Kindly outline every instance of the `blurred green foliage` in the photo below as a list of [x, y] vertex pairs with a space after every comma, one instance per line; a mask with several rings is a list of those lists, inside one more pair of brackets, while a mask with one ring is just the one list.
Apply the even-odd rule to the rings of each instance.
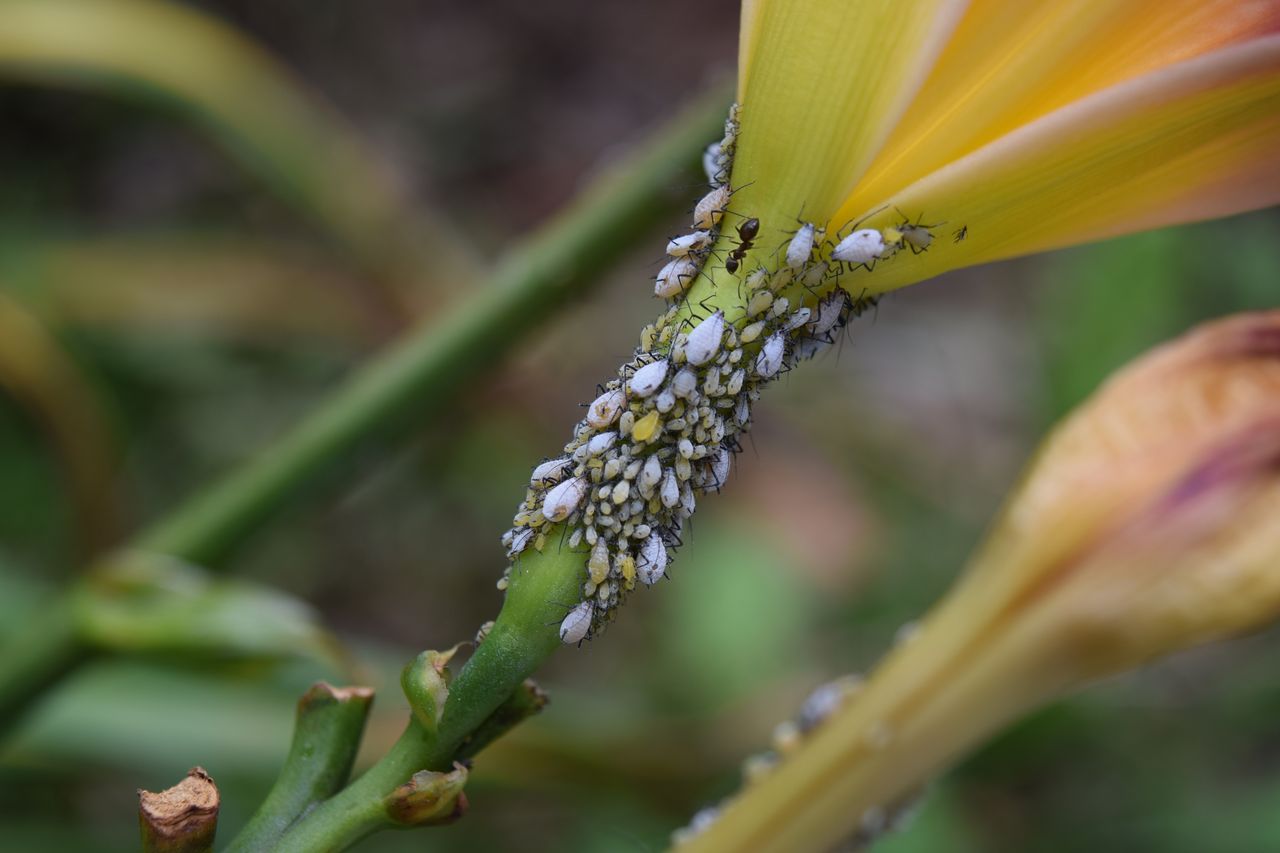
[[[878, 313], [853, 325], [841, 350], [799, 371], [771, 396], [725, 496], [700, 512], [668, 582], [642, 594], [602, 640], [559, 654], [544, 676], [553, 706], [478, 759], [468, 819], [444, 830], [374, 838], [364, 849], [654, 849], [698, 808], [737, 787], [737, 767], [821, 680], [871, 663], [950, 583], [1041, 433], [1123, 362], [1203, 319], [1275, 304], [1280, 273], [1280, 218], [1266, 211], [958, 273], [887, 298]], [[294, 224], [263, 192], [149, 110], [0, 82], [0, 106], [11, 113], [0, 147], [22, 164], [0, 166], [0, 290], [33, 310], [89, 380], [116, 458], [111, 502], [128, 530], [157, 517], [210, 476], [245, 458], [307, 410], [386, 333], [360, 265]], [[364, 760], [384, 750], [406, 714], [394, 675], [414, 650], [462, 641], [497, 610], [498, 540], [532, 463], [561, 444], [581, 399], [623, 353], [652, 307], [646, 285], [662, 234], [635, 234], [636, 255], [591, 298], [565, 312], [494, 376], [471, 389], [448, 417], [402, 446], [367, 449], [358, 481], [303, 502], [251, 543], [232, 571], [313, 604], [380, 690]], [[1279, 687], [1270, 664], [1280, 645], [1274, 633], [1192, 653], [1060, 704], [1016, 726], [927, 792], [917, 820], [878, 851], [1258, 851], [1280, 848]], [[16, 850], [134, 850], [133, 789], [171, 785], [194, 763], [208, 767], [224, 793], [224, 839], [248, 817], [286, 751], [294, 700], [314, 677], [339, 677], [337, 667], [316, 661], [220, 660], [169, 653], [95, 662], [52, 692], [0, 748], [0, 839]], [[46, 426], [16, 399], [0, 395], [0, 633], [79, 567], [75, 505]], [[415, 102], [402, 89], [378, 98], [377, 78], [353, 72], [346, 98], [388, 124], [402, 113], [431, 112], [405, 146], [446, 157], [467, 179], [443, 185], [460, 218], [487, 235], [514, 231], [531, 196], [549, 207], [583, 171], [537, 171], [538, 155], [499, 171], [493, 149], [467, 145], [471, 109], [447, 106], [474, 97], [517, 115], [524, 92], [494, 93], [483, 79], [450, 84], [444, 104]], [[591, 45], [565, 73], [586, 78], [615, 62], [621, 40], [649, 88], [628, 89], [626, 80], [578, 95], [615, 120], [541, 129], [528, 122], [529, 151], [560, 133], [602, 151], [682, 97], [684, 84], [658, 68], [659, 43], [694, 69], [731, 62], [733, 20], [723, 3], [705, 14], [715, 50], [671, 39], [655, 12], [653, 30], [620, 30], [614, 13], [576, 8]], [[350, 60], [333, 52], [333, 29], [290, 27], [306, 9], [287, 3], [278, 18], [237, 3], [208, 4], [264, 37], [308, 74], [333, 79], [333, 63], [368, 61], [397, 30], [427, 34], [426, 19], [379, 18]], [[531, 31], [528, 54], [492, 52], [497, 75], [565, 97]], [[432, 26], [478, 36], [484, 25], [462, 9], [429, 11]], [[381, 57], [396, 74], [410, 75], [418, 55]]]

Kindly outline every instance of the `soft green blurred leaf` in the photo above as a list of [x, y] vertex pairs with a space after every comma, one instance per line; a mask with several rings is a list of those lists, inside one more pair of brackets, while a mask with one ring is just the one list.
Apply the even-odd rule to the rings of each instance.
[[344, 655], [334, 638], [319, 625], [316, 613], [308, 606], [287, 595], [244, 581], [213, 577], [198, 568], [158, 555], [126, 554], [94, 573], [77, 596], [78, 615], [85, 636], [95, 645], [117, 652], [158, 654], [210, 660], [273, 660], [292, 657], [310, 658], [340, 670], [344, 668]]

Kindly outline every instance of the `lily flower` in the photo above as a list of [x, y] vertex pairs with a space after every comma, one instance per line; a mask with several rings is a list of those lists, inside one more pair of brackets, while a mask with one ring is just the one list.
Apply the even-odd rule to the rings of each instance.
[[1158, 349], [1116, 375], [1051, 435], [965, 575], [908, 640], [895, 649], [865, 683], [769, 773], [746, 788], [686, 849], [692, 850], [827, 850], [844, 838], [883, 826], [884, 818], [929, 780], [987, 736], [1028, 711], [1092, 682], [1177, 650], [1265, 626], [1280, 617], [1280, 378], [1280, 310], [1218, 321]]
[[[854, 295], [880, 293], [958, 268], [1142, 230], [1260, 208], [1280, 201], [1280, 10], [1278, 0], [1049, 0], [921, 0], [907, 4], [890, 0], [749, 0], [743, 4], [739, 64], [740, 132], [732, 168], [733, 210], [762, 222], [755, 252], [766, 265], [805, 221], [827, 232], [819, 259], [856, 226], [881, 231], [887, 248], [879, 260], [840, 278]], [[740, 288], [723, 268], [709, 268], [689, 300], [728, 305]], [[729, 226], [716, 250], [723, 255], [737, 245]]]

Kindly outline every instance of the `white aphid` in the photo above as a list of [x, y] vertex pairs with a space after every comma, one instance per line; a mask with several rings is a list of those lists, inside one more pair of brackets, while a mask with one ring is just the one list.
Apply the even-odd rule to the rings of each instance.
[[661, 359], [644, 366], [635, 371], [629, 383], [629, 387], [632, 395], [643, 398], [651, 395], [661, 386], [667, 375], [669, 363], [667, 359]]
[[933, 234], [927, 227], [911, 224], [900, 226], [899, 229], [904, 240], [913, 247], [916, 252], [927, 250], [930, 246], [933, 240]]
[[735, 405], [735, 419], [740, 429], [746, 427], [750, 421], [750, 401], [747, 395], [743, 394], [738, 399]]
[[687, 398], [696, 390], [698, 382], [696, 374], [692, 371], [686, 368], [679, 371], [672, 381], [671, 390], [674, 395], [681, 398]]
[[684, 292], [697, 275], [699, 271], [699, 264], [691, 257], [676, 257], [661, 268], [655, 280], [654, 292], [656, 297], [666, 299], [675, 297]]
[[613, 446], [617, 439], [617, 432], [610, 431], [593, 436], [588, 442], [586, 446], [588, 456], [598, 456], [606, 452]]
[[731, 194], [730, 188], [726, 185], [717, 187], [705, 195], [696, 205], [693, 214], [693, 227], [697, 229], [708, 230], [715, 228], [719, 223], [727, 207]]
[[666, 388], [658, 394], [655, 400], [655, 407], [661, 414], [665, 414], [669, 412], [674, 408], [676, 400], [674, 394], [670, 388]]
[[796, 270], [809, 260], [813, 248], [815, 237], [815, 226], [811, 223], [804, 223], [791, 239], [786, 252], [786, 266]]
[[524, 551], [533, 539], [535, 533], [534, 529], [530, 527], [520, 529], [513, 537], [508, 552], [508, 557], [514, 557]]
[[808, 323], [812, 312], [808, 307], [801, 307], [789, 317], [784, 327], [784, 331], [793, 331]]
[[577, 477], [565, 481], [552, 488], [545, 496], [542, 507], [542, 513], [549, 521], [556, 522], [562, 521], [569, 517], [581, 503], [587, 492], [589, 484], [586, 478]]
[[647, 458], [641, 471], [639, 479], [639, 483], [642, 491], [648, 492], [658, 485], [662, 478], [663, 472], [661, 463], [657, 455], [653, 454]]
[[692, 487], [686, 482], [681, 489], [680, 504], [682, 513], [687, 517], [691, 517], [694, 513], [696, 508], [696, 499]]
[[611, 391], [607, 391], [595, 399], [589, 406], [585, 420], [588, 425], [596, 429], [608, 426], [618, 419], [626, 404], [625, 395], [621, 389], [616, 389]]
[[562, 621], [559, 630], [560, 639], [565, 644], [576, 644], [586, 639], [591, 627], [595, 606], [592, 601], [588, 600], [580, 603], [567, 614]]
[[866, 264], [880, 257], [886, 248], [881, 232], [875, 229], [863, 229], [855, 231], [839, 242], [832, 252], [831, 257], [835, 260], [852, 264]]
[[530, 485], [536, 487], [548, 487], [560, 482], [572, 465], [572, 459], [568, 457], [554, 459], [545, 461], [534, 468], [531, 476]]
[[686, 359], [692, 366], [699, 366], [711, 360], [720, 350], [725, 328], [725, 316], [723, 311], [718, 311], [702, 321], [689, 333], [685, 348]]
[[766, 379], [775, 375], [781, 367], [785, 351], [785, 336], [783, 332], [776, 332], [766, 340], [757, 357], [756, 364], [756, 371], [759, 376]]
[[680, 501], [680, 493], [679, 482], [674, 470], [668, 469], [663, 479], [660, 494], [660, 498], [662, 505], [668, 509], [674, 508]]
[[711, 245], [715, 237], [709, 230], [699, 230], [691, 233], [674, 238], [668, 243], [667, 254], [676, 258], [683, 258]]
[[811, 335], [815, 337], [824, 337], [839, 323], [847, 298], [843, 290], [837, 290], [819, 303], [817, 315], [812, 321], [810, 328]]
[[711, 143], [705, 150], [702, 159], [703, 168], [709, 182], [714, 186], [721, 183], [721, 169], [720, 165], [721, 151], [721, 146], [719, 141]]
[[723, 487], [730, 472], [732, 456], [727, 448], [720, 446], [712, 454], [710, 458], [711, 464], [710, 471], [713, 481], [709, 485], [718, 490]]
[[660, 535], [655, 532], [650, 535], [641, 546], [639, 557], [636, 563], [637, 578], [646, 585], [652, 585], [664, 576], [668, 560], [667, 550]]

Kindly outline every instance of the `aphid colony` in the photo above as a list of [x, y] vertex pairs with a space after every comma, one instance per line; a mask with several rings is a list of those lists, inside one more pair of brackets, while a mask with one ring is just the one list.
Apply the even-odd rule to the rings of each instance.
[[[691, 312], [682, 304], [687, 290], [709, 256], [731, 196], [728, 182], [741, 112], [736, 105], [731, 109], [724, 138], [709, 149], [704, 160], [713, 189], [694, 208], [692, 233], [672, 239], [666, 248], [671, 259], [659, 274], [654, 293], [673, 302], [666, 313], [642, 332], [639, 348], [591, 403], [562, 454], [535, 467], [526, 494], [502, 540], [514, 568], [527, 549], [566, 548], [584, 554], [585, 570], [581, 601], [571, 606], [560, 624], [560, 639], [570, 645], [589, 638], [615, 617], [617, 608], [637, 584], [649, 586], [663, 578], [700, 496], [725, 485], [740, 435], [750, 429], [752, 407], [763, 385], [831, 343], [850, 318], [874, 304], [874, 300], [852, 298], [839, 286], [808, 307], [790, 301], [820, 290], [827, 278], [855, 265], [868, 266], [905, 245], [927, 244], [928, 226], [906, 222], [891, 234], [873, 229], [856, 230], [832, 243], [817, 225], [803, 222], [786, 245], [782, 263], [772, 270], [759, 266], [742, 276], [740, 289], [745, 305], [727, 316], [723, 310]], [[746, 217], [738, 227], [740, 246], [728, 257], [734, 272], [741, 266], [761, 223]]]
[[720, 224], [727, 210], [732, 193], [728, 182], [740, 127], [741, 106], [734, 104], [730, 109], [723, 138], [709, 147], [704, 154], [703, 163], [711, 189], [696, 205], [693, 212], [693, 232], [672, 239], [667, 245], [667, 253], [670, 258], [656, 276], [654, 292], [658, 298], [673, 299], [681, 297], [699, 274], [718, 236]]

